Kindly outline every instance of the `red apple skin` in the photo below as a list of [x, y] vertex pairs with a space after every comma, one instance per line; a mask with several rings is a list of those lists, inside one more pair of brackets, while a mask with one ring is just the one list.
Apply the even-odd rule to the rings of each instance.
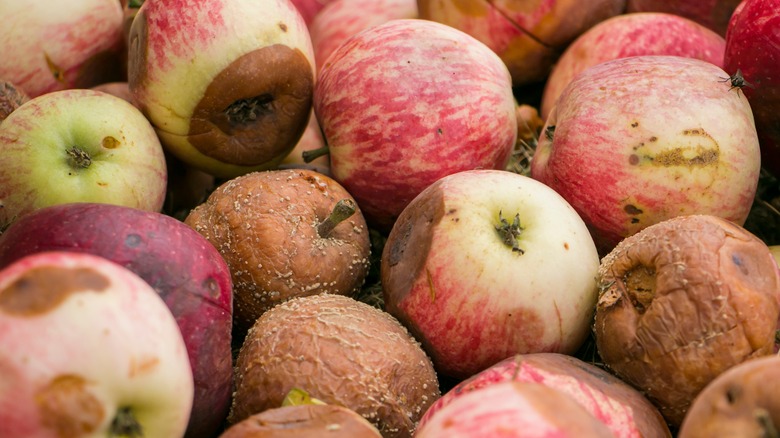
[[121, 4], [113, 0], [84, 0], [73, 2], [62, 2], [54, 0], [40, 0], [33, 2], [4, 2], [0, 7], [0, 14], [5, 22], [14, 25], [4, 25], [0, 31], [0, 51], [3, 55], [0, 65], [0, 77], [16, 84], [32, 98], [45, 93], [71, 88], [87, 88], [103, 82], [123, 80], [126, 76], [120, 66], [123, 44], [121, 29], [123, 12]]
[[733, 76], [739, 69], [744, 78], [750, 85], [740, 89], [749, 101], [754, 113], [756, 128], [758, 132], [762, 155], [762, 165], [776, 175], [780, 175], [780, 115], [780, 52], [780, 0], [745, 0], [737, 9], [731, 19], [726, 36], [726, 46], [724, 60], [724, 70]]
[[610, 429], [616, 438], [671, 438], [671, 433], [663, 417], [651, 402], [637, 390], [603, 369], [570, 355], [555, 353], [532, 353], [519, 355], [505, 359], [459, 383], [431, 405], [419, 422], [418, 428], [422, 428], [437, 412], [465, 394], [496, 384], [512, 381], [541, 384], [565, 393], [573, 398], [592, 415]]
[[565, 88], [547, 120], [531, 165], [531, 176], [553, 188], [571, 204], [587, 224], [602, 257], [621, 240], [659, 221], [686, 214], [710, 214], [743, 225], [755, 198], [760, 170], [760, 153], [755, 126], [749, 104], [738, 90], [731, 90], [727, 74], [717, 66], [701, 60], [671, 56], [637, 56], [604, 62], [583, 71]]
[[309, 26], [317, 69], [322, 65], [330, 54], [352, 35], [375, 25], [381, 24], [392, 19], [417, 18], [418, 14], [416, 0], [332, 0], [318, 13]]
[[578, 37], [563, 53], [553, 68], [544, 88], [540, 110], [542, 118], [546, 119], [558, 96], [575, 75], [589, 67], [609, 60], [633, 56], [650, 55], [666, 55], [690, 57], [704, 60], [722, 68], [725, 49], [725, 39], [713, 31], [691, 20], [673, 14], [648, 12], [617, 15], [594, 26]]
[[505, 66], [495, 53], [469, 35], [443, 24], [421, 19], [395, 19], [361, 32], [340, 46], [322, 67], [314, 91], [314, 110], [330, 150], [330, 172], [356, 199], [369, 225], [388, 232], [405, 206], [429, 184], [448, 174], [475, 168], [505, 169], [517, 138], [517, 123], [510, 76]]
[[307, 26], [310, 26], [313, 20], [323, 8], [333, 0], [290, 0], [299, 12]]
[[199, 234], [183, 223], [163, 214], [107, 204], [89, 203], [69, 203], [43, 208], [21, 218], [0, 235], [0, 267], [4, 267], [25, 256], [50, 250], [88, 253], [106, 258], [136, 273], [155, 289], [168, 306], [182, 331], [193, 371], [195, 386], [195, 399], [186, 437], [212, 437], [226, 418], [231, 398], [232, 372], [231, 339], [232, 317], [232, 286], [228, 267], [214, 247]]
[[698, 0], [694, 1], [686, 0], [628, 0], [626, 6], [626, 13], [641, 12], [665, 12], [685, 17], [699, 23], [725, 37], [730, 17], [741, 0]]

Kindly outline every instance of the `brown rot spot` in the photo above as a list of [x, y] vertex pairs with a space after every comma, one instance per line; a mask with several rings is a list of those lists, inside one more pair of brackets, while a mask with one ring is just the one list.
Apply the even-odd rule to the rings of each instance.
[[152, 371], [158, 366], [160, 362], [159, 358], [155, 357], [149, 357], [140, 359], [132, 358], [130, 362], [128, 378], [132, 378], [149, 373]]
[[631, 154], [629, 157], [629, 161], [628, 159], [630, 165], [637, 165], [639, 162], [639, 156], [635, 154]]
[[733, 404], [736, 402], [740, 395], [741, 391], [739, 387], [735, 386], [728, 388], [725, 393], [725, 396], [728, 404]]
[[628, 204], [624, 206], [624, 210], [627, 214], [632, 215], [638, 215], [643, 213], [643, 210], [640, 209], [634, 205], [630, 204]]
[[569, 248], [570, 248], [568, 243], [566, 242], [564, 242], [563, 245], [565, 250], [569, 250]]
[[86, 268], [70, 268], [51, 266], [34, 267], [25, 272], [9, 285], [0, 291], [0, 311], [21, 316], [33, 316], [53, 310], [68, 298], [72, 293], [91, 291], [100, 292], [109, 287], [110, 281], [102, 274], [92, 269]]
[[215, 299], [219, 297], [220, 293], [220, 289], [217, 281], [214, 278], [210, 277], [203, 281], [202, 286], [208, 293], [209, 296]]
[[635, 218], [631, 218], [630, 223], [632, 224], [636, 224], [640, 222], [640, 220], [638, 218], [634, 217]]
[[142, 241], [142, 239], [140, 235], [133, 233], [127, 235], [124, 242], [126, 247], [134, 248], [138, 246]]
[[622, 279], [628, 296], [633, 306], [639, 314], [644, 314], [654, 298], [656, 289], [655, 269], [643, 265], [639, 265], [626, 272]]
[[282, 22], [279, 22], [278, 25], [282, 32], [287, 32], [287, 28], [288, 29], [286, 24]]
[[293, 148], [308, 124], [311, 109], [314, 79], [313, 68], [306, 56], [300, 50], [277, 44], [257, 49], [236, 59], [214, 78], [192, 114], [188, 138], [191, 144], [206, 156], [226, 163], [247, 166], [258, 166], [272, 163]]
[[648, 140], [650, 141], [648, 142], [655, 142], [659, 139], [655, 136], [651, 136]]
[[105, 136], [107, 137], [104, 137], [101, 143], [103, 148], [110, 149], [114, 149], [118, 147], [119, 146], [119, 142], [116, 138], [109, 136]]
[[457, 211], [457, 209], [453, 208], [452, 208], [448, 210], [446, 214], [449, 215], [455, 214]]
[[75, 375], [61, 375], [56, 377], [35, 394], [35, 401], [38, 407], [42, 424], [56, 436], [63, 437], [74, 437], [94, 434], [103, 421], [105, 414], [102, 403], [89, 391], [87, 381], [82, 377]]
[[631, 127], [635, 128], [639, 126], [639, 124], [636, 120], [635, 122], [631, 123]]

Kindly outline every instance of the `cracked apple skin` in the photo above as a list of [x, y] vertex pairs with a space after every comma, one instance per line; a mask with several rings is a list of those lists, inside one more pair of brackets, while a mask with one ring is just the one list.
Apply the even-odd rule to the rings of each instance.
[[638, 56], [608, 61], [584, 70], [563, 91], [546, 122], [531, 165], [531, 176], [556, 190], [576, 209], [588, 226], [602, 255], [606, 254], [622, 239], [660, 221], [685, 214], [713, 214], [742, 225], [747, 218], [757, 189], [761, 161], [758, 139], [750, 105], [740, 90], [731, 86], [728, 75], [721, 68], [702, 60], [670, 56]]
[[575, 0], [418, 0], [419, 18], [436, 21], [464, 31], [484, 43], [499, 55], [506, 64], [512, 76], [513, 84], [517, 86], [543, 81], [563, 49], [582, 33], [597, 23], [622, 13], [627, 0], [591, 0], [586, 2]]
[[71, 2], [64, 2], [54, 0], [6, 1], [0, 3], [0, 15], [7, 24], [0, 28], [0, 78], [12, 82], [23, 90], [32, 98], [49, 92], [73, 88], [88, 88], [103, 82], [123, 80], [126, 74], [120, 67], [123, 48], [122, 29], [122, 6], [117, 0], [82, 0]]
[[758, 238], [734, 223], [712, 215], [688, 215], [677, 217], [652, 225], [620, 242], [602, 261], [598, 274], [600, 292], [594, 322], [594, 334], [598, 351], [605, 365], [621, 379], [642, 391], [658, 408], [672, 427], [679, 427], [696, 396], [712, 381], [728, 369], [741, 363], [774, 354], [775, 335], [780, 309], [780, 270], [769, 248]]
[[250, 0], [222, 0], [203, 2], [147, 0], [139, 9], [129, 31], [128, 68], [128, 83], [135, 102], [153, 124], [165, 149], [190, 166], [221, 178], [230, 178], [254, 171], [274, 168], [293, 150], [308, 124], [315, 76], [313, 51], [308, 30], [300, 14], [289, 0], [256, 1]]
[[[431, 357], [438, 373], [455, 378], [466, 378], [514, 354], [541, 352], [574, 353], [588, 335], [597, 295], [595, 276], [599, 263], [595, 245], [583, 222], [567, 202], [548, 187], [528, 177], [502, 170], [471, 170], [443, 177], [427, 188], [407, 206], [390, 232], [382, 253], [380, 271], [386, 310], [409, 328]], [[497, 231], [501, 215], [511, 223], [517, 214], [523, 231], [517, 239], [518, 251], [507, 245]]]
[[509, 73], [499, 58], [483, 44], [457, 29], [427, 20], [415, 19], [394, 19], [356, 34], [333, 52], [321, 69], [314, 93], [314, 110], [330, 150], [330, 167], [333, 177], [355, 197], [370, 226], [387, 233], [404, 207], [427, 186], [445, 175], [476, 168], [501, 169], [506, 167], [517, 138], [517, 120]]

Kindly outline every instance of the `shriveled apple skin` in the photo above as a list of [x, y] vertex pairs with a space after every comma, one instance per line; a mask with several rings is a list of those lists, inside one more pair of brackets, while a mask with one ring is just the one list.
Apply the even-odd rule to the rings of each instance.
[[193, 409], [187, 437], [209, 437], [217, 430], [227, 415], [231, 395], [232, 373], [231, 337], [232, 317], [232, 287], [227, 265], [210, 243], [185, 224], [163, 214], [106, 204], [80, 203], [56, 205], [33, 212], [16, 222], [0, 236], [0, 268], [28, 255], [48, 250], [61, 250], [95, 254], [113, 261], [135, 272], [154, 288], [163, 299], [176, 319], [184, 338], [194, 375], [195, 391]]

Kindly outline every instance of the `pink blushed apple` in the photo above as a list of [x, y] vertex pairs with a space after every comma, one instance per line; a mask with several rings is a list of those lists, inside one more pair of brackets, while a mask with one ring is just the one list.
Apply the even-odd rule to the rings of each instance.
[[6, 24], [0, 27], [0, 78], [14, 83], [32, 97], [53, 91], [71, 88], [87, 88], [103, 82], [123, 80], [126, 73], [121, 69], [122, 35], [122, 5], [115, 0], [82, 0], [71, 2], [63, 2], [55, 0], [37, 0], [32, 2], [20, 1], [0, 1], [0, 15]]
[[464, 170], [505, 168], [517, 138], [517, 123], [510, 76], [503, 62], [486, 46], [467, 34], [446, 25], [422, 19], [394, 19], [357, 33], [333, 52], [321, 69], [314, 92], [314, 110], [330, 150], [331, 174], [354, 196], [370, 225], [388, 231], [405, 206], [426, 187], [443, 176]]
[[626, 9], [626, 13], [641, 12], [663, 12], [678, 15], [692, 20], [699, 23], [725, 37], [730, 18], [741, 0], [698, 0], [694, 1], [686, 0], [627, 0]]
[[324, 7], [333, 0], [291, 0], [292, 4], [297, 8], [307, 26], [310, 26], [313, 20]]
[[619, 15], [599, 23], [578, 37], [563, 53], [553, 68], [545, 84], [540, 110], [542, 118], [546, 119], [551, 109], [564, 87], [579, 73], [585, 69], [599, 63], [614, 59], [644, 55], [663, 55], [682, 56], [700, 59], [722, 67], [725, 48], [725, 39], [713, 31], [693, 21], [677, 15], [662, 13], [635, 13]]
[[728, 73], [708, 62], [692, 58], [669, 56], [638, 56], [608, 61], [586, 69], [573, 79], [563, 91], [546, 122], [531, 165], [531, 176], [548, 185], [568, 200], [587, 224], [602, 255], [607, 253], [622, 239], [660, 221], [685, 214], [712, 214], [743, 225], [750, 210], [757, 188], [760, 166], [759, 144], [750, 105], [740, 90], [731, 86]]

